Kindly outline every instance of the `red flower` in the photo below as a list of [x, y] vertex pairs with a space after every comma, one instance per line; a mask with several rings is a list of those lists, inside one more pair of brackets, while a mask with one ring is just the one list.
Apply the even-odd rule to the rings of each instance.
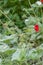
[[43, 0], [39, 0], [41, 1], [42, 4], [43, 2]]
[[34, 30], [37, 32], [39, 32], [39, 25], [37, 23], [34, 27]]

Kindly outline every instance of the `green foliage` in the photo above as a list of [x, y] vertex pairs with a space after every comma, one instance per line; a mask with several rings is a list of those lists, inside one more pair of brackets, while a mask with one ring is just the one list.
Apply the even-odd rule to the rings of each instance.
[[[43, 3], [42, 5], [38, 5], [36, 2], [36, 0], [0, 0], [0, 65], [42, 65], [43, 63]], [[34, 25], [37, 24], [38, 24], [40, 29], [39, 32], [36, 32], [34, 29]]]

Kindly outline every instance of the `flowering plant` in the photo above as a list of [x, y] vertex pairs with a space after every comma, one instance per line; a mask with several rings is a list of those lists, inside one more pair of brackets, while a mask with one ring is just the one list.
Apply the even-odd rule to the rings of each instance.
[[[38, 1], [32, 0], [0, 0], [0, 65], [43, 65], [43, 0]], [[32, 3], [33, 2], [35, 3]]]

